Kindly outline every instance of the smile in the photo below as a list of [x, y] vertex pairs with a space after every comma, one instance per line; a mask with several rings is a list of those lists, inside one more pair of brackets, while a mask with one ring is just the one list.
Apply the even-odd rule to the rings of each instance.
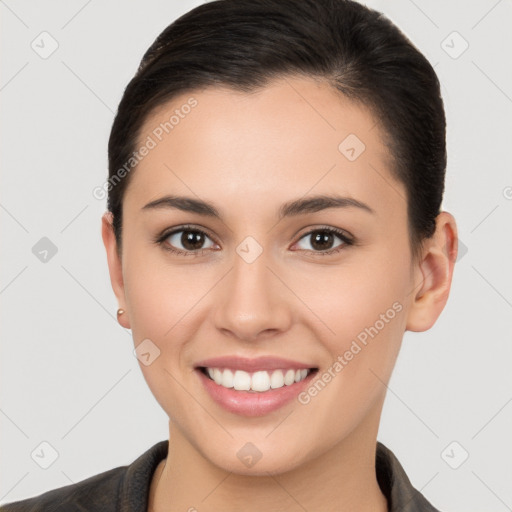
[[313, 364], [269, 355], [255, 358], [242, 357], [235, 355], [211, 358], [196, 362], [195, 367], [195, 372], [207, 396], [223, 409], [235, 415], [250, 417], [263, 416], [276, 412], [288, 404], [292, 404], [296, 398], [318, 373], [319, 367]]

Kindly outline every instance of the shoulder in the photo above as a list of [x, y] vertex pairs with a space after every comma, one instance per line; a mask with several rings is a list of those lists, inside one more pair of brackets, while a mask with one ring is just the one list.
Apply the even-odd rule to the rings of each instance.
[[0, 512], [83, 512], [87, 510], [101, 510], [105, 512], [115, 511], [120, 487], [127, 467], [123, 466], [100, 473], [77, 483], [58, 488], [30, 498], [0, 506]]

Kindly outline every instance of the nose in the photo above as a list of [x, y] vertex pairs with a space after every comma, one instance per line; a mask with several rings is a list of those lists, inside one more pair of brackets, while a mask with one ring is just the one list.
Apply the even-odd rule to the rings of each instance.
[[237, 254], [234, 258], [233, 267], [220, 284], [216, 298], [215, 325], [223, 334], [231, 336], [241, 341], [253, 342], [286, 331], [290, 327], [292, 320], [293, 295], [283, 283], [284, 279], [264, 252], [254, 261], [248, 262]]

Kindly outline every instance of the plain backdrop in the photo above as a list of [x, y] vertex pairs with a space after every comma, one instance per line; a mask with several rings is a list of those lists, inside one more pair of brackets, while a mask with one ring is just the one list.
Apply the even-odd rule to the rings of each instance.
[[[115, 322], [116, 300], [111, 289], [99, 224], [107, 203], [91, 194], [107, 177], [106, 145], [117, 105], [145, 50], [170, 22], [201, 2], [187, 1], [7, 0], [0, 2], [2, 59], [0, 82], [2, 121], [0, 220], [2, 226], [0, 289], [1, 310], [0, 503], [23, 499], [129, 463], [168, 434], [167, 418], [148, 389], [133, 353], [132, 336]], [[414, 485], [441, 511], [487, 512], [512, 510], [512, 235], [512, 59], [511, 0], [450, 1], [440, 0], [373, 0], [367, 4], [384, 12], [402, 29], [434, 65], [441, 82], [448, 123], [448, 167], [443, 207], [457, 218], [461, 251], [448, 304], [434, 327], [425, 333], [406, 333], [399, 359], [391, 379], [378, 438], [395, 452]], [[42, 449], [50, 460], [37, 460]]]

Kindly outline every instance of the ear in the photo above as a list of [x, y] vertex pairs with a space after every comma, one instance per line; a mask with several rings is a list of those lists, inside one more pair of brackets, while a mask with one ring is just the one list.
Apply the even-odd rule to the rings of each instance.
[[416, 284], [412, 293], [414, 297], [407, 318], [406, 330], [418, 332], [425, 331], [432, 327], [444, 308], [448, 298], [458, 249], [457, 226], [453, 216], [447, 212], [441, 212], [436, 219], [436, 229], [434, 235], [426, 241], [422, 256], [414, 271], [414, 280]]
[[126, 304], [122, 268], [122, 263], [118, 253], [118, 248], [112, 223], [113, 217], [112, 212], [106, 212], [102, 217], [102, 238], [106, 251], [110, 277], [112, 287], [120, 308], [124, 309], [126, 313], [118, 316], [118, 322], [125, 328], [130, 329], [129, 314]]

